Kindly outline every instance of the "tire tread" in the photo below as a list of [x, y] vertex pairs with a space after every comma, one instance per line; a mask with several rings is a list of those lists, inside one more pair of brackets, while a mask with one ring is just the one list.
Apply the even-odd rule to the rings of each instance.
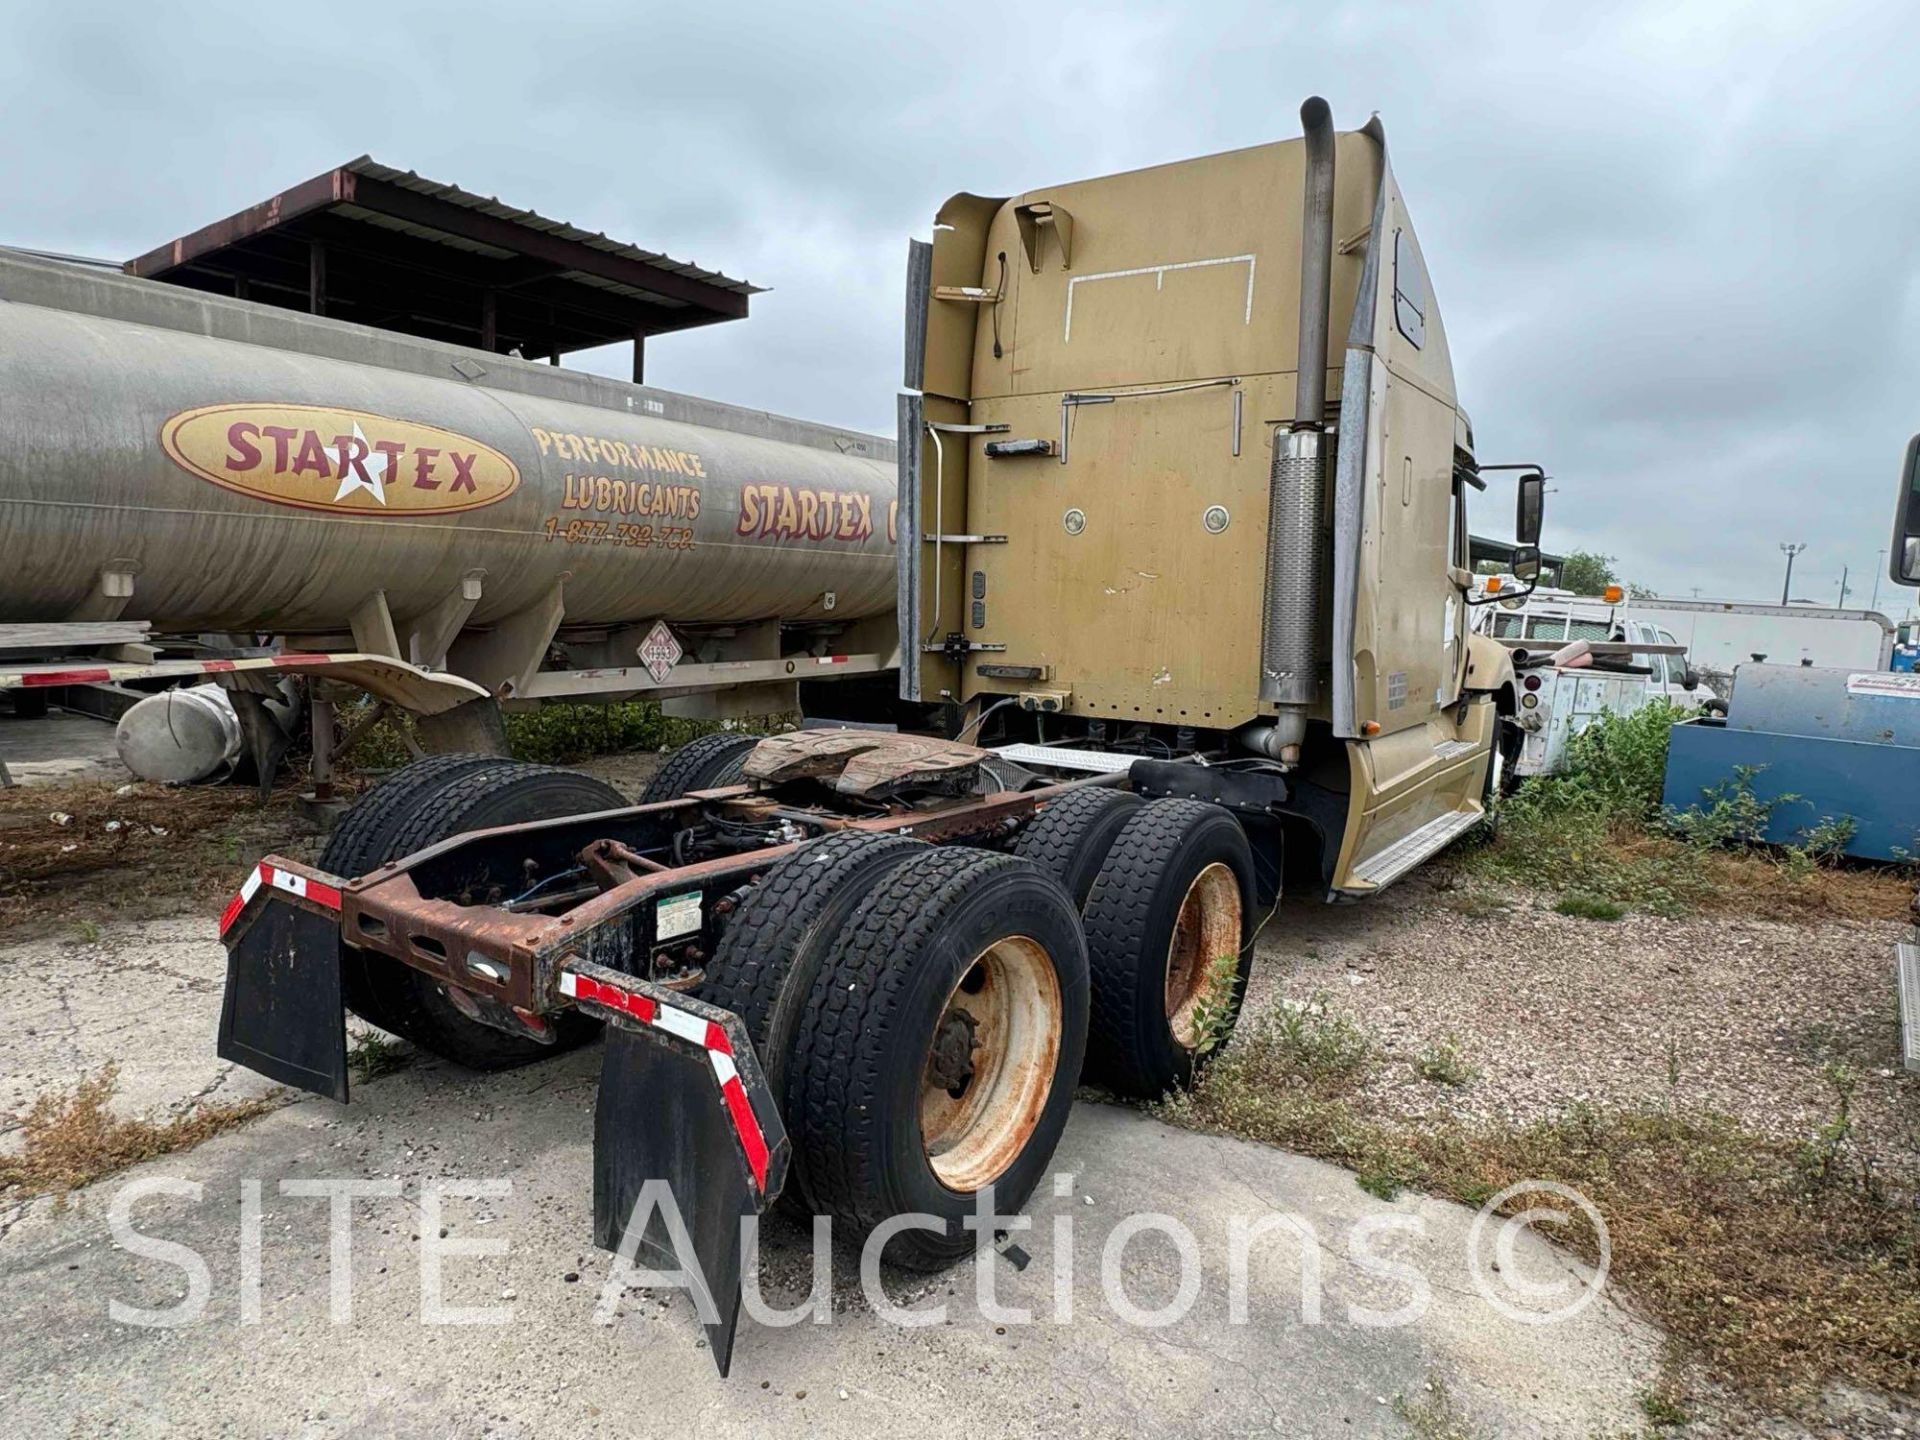
[[716, 732], [696, 738], [673, 753], [651, 779], [640, 800], [640, 804], [654, 804], [677, 799], [691, 790], [713, 788], [714, 779], [726, 770], [731, 759], [740, 757], [763, 737], [735, 732]]
[[[1083, 910], [1090, 894], [1092, 882], [1125, 821], [1118, 812], [1137, 810], [1144, 801], [1132, 792], [1100, 787], [1091, 787], [1070, 792], [1049, 804], [1023, 830], [1013, 846], [1013, 854], [1031, 861], [1063, 884]], [[1097, 856], [1088, 853], [1104, 833], [1105, 847]], [[1076, 884], [1078, 870], [1085, 880]], [[1090, 861], [1093, 874], [1085, 873]]]
[[1174, 863], [1180, 841], [1193, 828], [1222, 819], [1238, 824], [1220, 807], [1192, 800], [1166, 798], [1152, 801], [1135, 814], [1118, 836], [1095, 882], [1084, 913], [1091, 983], [1087, 1076], [1125, 1095], [1156, 1096], [1165, 1089], [1165, 1077], [1154, 1072], [1146, 1059], [1152, 1049], [1145, 1027], [1151, 1023], [1165, 1024], [1164, 1015], [1147, 1015], [1137, 1002], [1140, 968], [1148, 963], [1165, 966], [1164, 956], [1146, 956], [1140, 952], [1149, 927], [1149, 912]]

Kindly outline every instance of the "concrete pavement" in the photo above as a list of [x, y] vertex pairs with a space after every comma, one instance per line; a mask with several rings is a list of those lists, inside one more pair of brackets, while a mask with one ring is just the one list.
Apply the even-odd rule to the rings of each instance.
[[[1442, 1379], [1485, 1436], [1582, 1436], [1632, 1425], [1638, 1391], [1657, 1373], [1659, 1336], [1602, 1298], [1573, 1319], [1543, 1328], [1502, 1318], [1470, 1283], [1464, 1250], [1471, 1212], [1411, 1196], [1387, 1205], [1364, 1194], [1345, 1171], [1259, 1146], [1186, 1133], [1117, 1107], [1081, 1104], [1054, 1166], [1072, 1193], [1036, 1196], [1025, 1270], [991, 1259], [1000, 1304], [1032, 1309], [1036, 1324], [997, 1324], [976, 1311], [972, 1264], [935, 1279], [890, 1274], [889, 1293], [902, 1306], [948, 1305], [945, 1322], [909, 1329], [878, 1317], [861, 1294], [852, 1260], [835, 1260], [831, 1324], [774, 1329], [743, 1318], [731, 1380], [718, 1380], [684, 1295], [631, 1291], [610, 1326], [594, 1320], [610, 1258], [590, 1247], [590, 1130], [599, 1054], [592, 1049], [506, 1076], [476, 1077], [429, 1062], [361, 1086], [351, 1108], [307, 1099], [209, 1144], [104, 1182], [62, 1207], [43, 1199], [15, 1216], [1, 1241], [0, 1434], [533, 1436], [658, 1433], [760, 1434], [785, 1427], [820, 1434], [1400, 1436], [1411, 1433], [1392, 1403]], [[1102, 1289], [1102, 1250], [1123, 1218], [1148, 1211], [1176, 1218], [1195, 1236], [1198, 1294], [1179, 1322], [1157, 1329], [1128, 1324]], [[206, 1257], [211, 1292], [198, 1322], [167, 1330], [114, 1323], [108, 1303], [168, 1307], [188, 1291], [182, 1268], [114, 1247], [106, 1215], [115, 1194], [130, 1180], [197, 1182], [200, 1197], [153, 1194], [132, 1209], [141, 1233], [188, 1246]], [[507, 1325], [423, 1325], [424, 1186], [454, 1176], [508, 1181], [503, 1199], [443, 1201], [446, 1239], [506, 1242], [504, 1255], [447, 1259], [444, 1303], [510, 1311]], [[277, 1194], [285, 1179], [348, 1176], [398, 1180], [403, 1194], [353, 1204], [350, 1322], [330, 1324], [328, 1201]], [[1289, 1233], [1253, 1244], [1243, 1324], [1230, 1316], [1229, 1230], [1280, 1209], [1310, 1225], [1320, 1268], [1320, 1323], [1305, 1323], [1300, 1253]], [[1177, 1295], [1181, 1266], [1173, 1241], [1149, 1229], [1128, 1242], [1116, 1266], [1130, 1304], [1152, 1310]], [[771, 1225], [763, 1259], [770, 1304], [796, 1305], [805, 1293], [809, 1252], [799, 1231]], [[264, 1216], [257, 1323], [242, 1324], [239, 1241], [243, 1184], [261, 1181]], [[1534, 1281], [1577, 1278], [1580, 1267], [1527, 1232], [1507, 1258]], [[1072, 1321], [1058, 1320], [1056, 1220], [1071, 1219]], [[1396, 1263], [1420, 1270], [1428, 1297], [1416, 1319], [1387, 1327], [1358, 1323], [1355, 1309], [1389, 1312], [1417, 1302], [1419, 1287]]]

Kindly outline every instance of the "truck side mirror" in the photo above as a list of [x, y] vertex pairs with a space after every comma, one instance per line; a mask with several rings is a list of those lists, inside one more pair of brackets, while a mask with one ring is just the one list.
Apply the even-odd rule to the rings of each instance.
[[1890, 551], [1890, 578], [1901, 584], [1920, 585], [1920, 434], [1909, 441], [1906, 452]]
[[1536, 582], [1541, 572], [1542, 564], [1540, 552], [1536, 545], [1529, 543], [1514, 546], [1507, 568], [1516, 579], [1530, 584]]
[[[1541, 536], [1546, 478], [1543, 473], [1536, 471], [1521, 476], [1519, 480], [1515, 528], [1516, 544], [1523, 547], [1537, 547]], [[1538, 558], [1536, 553], [1534, 574], [1538, 574]]]

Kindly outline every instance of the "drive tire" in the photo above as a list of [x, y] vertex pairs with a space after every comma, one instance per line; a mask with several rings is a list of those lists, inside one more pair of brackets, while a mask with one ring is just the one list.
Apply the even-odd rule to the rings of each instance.
[[[393, 814], [368, 832], [379, 836], [382, 853], [362, 853], [359, 874], [466, 831], [625, 807], [628, 801], [608, 784], [572, 771], [482, 756], [479, 765], [453, 766], [392, 802]], [[575, 1010], [562, 1011], [549, 1019], [556, 1036], [551, 1044], [501, 1031], [466, 1017], [446, 995], [442, 982], [389, 956], [349, 947], [344, 951], [343, 986], [350, 1007], [367, 1020], [429, 1052], [472, 1070], [489, 1071], [521, 1066], [587, 1043], [599, 1033], [600, 1023]], [[447, 760], [476, 757], [436, 757], [407, 769], [416, 770]]]
[[1069, 792], [1046, 806], [1020, 833], [1012, 853], [1033, 863], [1060, 882], [1083, 912], [1099, 871], [1122, 828], [1146, 801], [1135, 793], [1107, 788], [1087, 788]]
[[[902, 1229], [887, 1240], [885, 1259], [920, 1271], [942, 1268], [990, 1240], [962, 1227], [979, 1191], [990, 1184], [995, 1208], [1005, 1214], [1024, 1204], [1043, 1176], [1066, 1124], [1085, 1045], [1088, 997], [1084, 938], [1069, 895], [1028, 861], [970, 849], [936, 846], [887, 873], [843, 927], [813, 987], [792, 1059], [790, 1135], [809, 1181], [815, 1210], [834, 1219], [839, 1240], [862, 1248], [876, 1228], [897, 1215], [934, 1216], [936, 1229]], [[1019, 1018], [964, 1027], [976, 1039], [961, 1090], [932, 1091], [933, 1043], [961, 1005]], [[945, 1094], [963, 1115], [978, 1096], [981, 1116], [936, 1157], [924, 1136], [926, 1105]]]
[[[1162, 799], [1146, 803], [1123, 827], [1096, 879], [1085, 912], [1092, 1000], [1085, 1078], [1125, 1097], [1153, 1098], [1193, 1078], [1196, 1048], [1174, 1031], [1180, 1014], [1190, 1015], [1193, 998], [1212, 985], [1211, 966], [1220, 954], [1236, 955], [1224, 1031], [1210, 1038], [1221, 1044], [1237, 1015], [1250, 973], [1254, 878], [1250, 844], [1237, 819], [1220, 807], [1190, 800]], [[1190, 978], [1180, 986], [1185, 1004], [1169, 1016], [1175, 969]], [[1198, 906], [1184, 935], [1179, 930], [1190, 899]]]
[[[699, 988], [700, 998], [737, 1014], [745, 1024], [778, 1109], [786, 1118], [791, 1053], [817, 976], [846, 921], [884, 875], [930, 847], [909, 837], [844, 831], [810, 843], [775, 864], [742, 901], [729, 922]], [[784, 1195], [800, 1207], [810, 1194], [799, 1155], [795, 1155]]]
[[718, 732], [696, 738], [670, 756], [652, 778], [641, 797], [640, 804], [655, 804], [678, 799], [690, 792], [741, 783], [740, 767], [753, 746], [763, 737], [758, 735]]
[[417, 804], [421, 795], [464, 772], [500, 762], [498, 757], [468, 754], [450, 754], [424, 758], [394, 771], [354, 803], [333, 827], [318, 862], [320, 869], [344, 878], [357, 878], [397, 857], [389, 853], [390, 839]]
[[[365, 874], [399, 857], [391, 849], [392, 838], [425, 794], [465, 772], [500, 763], [498, 757], [469, 754], [450, 754], [424, 758], [395, 770], [354, 803], [334, 826], [318, 861], [319, 869], [349, 880]], [[342, 945], [342, 992], [348, 1008], [381, 1029], [393, 1029], [381, 997], [384, 987], [370, 978], [370, 971], [395, 963], [390, 958]]]

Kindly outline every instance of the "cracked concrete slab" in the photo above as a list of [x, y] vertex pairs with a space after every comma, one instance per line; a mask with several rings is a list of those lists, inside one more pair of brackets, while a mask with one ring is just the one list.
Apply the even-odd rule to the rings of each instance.
[[192, 917], [141, 922], [109, 922], [84, 936], [77, 931], [0, 949], [0, 1014], [8, 1036], [6, 1065], [0, 1073], [0, 1110], [11, 1133], [19, 1114], [40, 1094], [64, 1088], [110, 1064], [118, 1067], [119, 1083], [112, 1106], [122, 1116], [161, 1116], [182, 1111], [200, 1099], [241, 1100], [270, 1092], [272, 1083], [215, 1057], [213, 1046], [225, 973], [225, 954], [211, 918]]
[[[1408, 1433], [1393, 1403], [1442, 1381], [1488, 1435], [1584, 1435], [1632, 1424], [1639, 1392], [1659, 1371], [1659, 1335], [1603, 1297], [1570, 1321], [1541, 1328], [1502, 1317], [1472, 1285], [1465, 1260], [1470, 1211], [1411, 1195], [1389, 1205], [1365, 1194], [1346, 1171], [1257, 1145], [1191, 1134], [1117, 1107], [1082, 1103], [1016, 1242], [1031, 1262], [986, 1261], [999, 1304], [1033, 1312], [1032, 1325], [982, 1315], [973, 1263], [938, 1277], [889, 1275], [893, 1304], [948, 1309], [939, 1322], [911, 1328], [874, 1312], [850, 1256], [832, 1262], [830, 1324], [775, 1328], [744, 1319], [731, 1380], [718, 1381], [684, 1294], [632, 1291], [609, 1326], [594, 1322], [610, 1258], [591, 1248], [591, 1130], [599, 1052], [591, 1049], [509, 1075], [475, 1076], [429, 1060], [357, 1087], [352, 1107], [305, 1099], [196, 1150], [156, 1160], [71, 1198], [16, 1207], [0, 1235], [0, 1433], [498, 1436], [679, 1430], [756, 1435], [780, 1425], [844, 1437], [938, 1429], [975, 1435], [1244, 1434], [1394, 1436]], [[120, 1066], [122, 1111], [153, 1115], [272, 1088], [212, 1055], [225, 961], [211, 919], [106, 924], [96, 938], [47, 939], [0, 950], [0, 1014], [13, 1038], [0, 1101], [10, 1111], [109, 1062]], [[192, 1181], [200, 1197], [150, 1196], [135, 1211], [144, 1233], [191, 1246], [208, 1262], [211, 1296], [198, 1322], [170, 1330], [115, 1323], [109, 1302], [164, 1307], [183, 1294], [181, 1269], [116, 1248], [107, 1208], [128, 1181]], [[505, 1325], [423, 1324], [424, 1187], [451, 1177], [505, 1180], [503, 1198], [443, 1202], [449, 1238], [506, 1242], [504, 1255], [447, 1262], [446, 1304], [506, 1309]], [[358, 1176], [399, 1182], [401, 1194], [354, 1204], [351, 1319], [331, 1324], [327, 1201], [279, 1194], [280, 1180]], [[799, 1306], [812, 1276], [806, 1236], [780, 1220], [769, 1224], [761, 1265], [769, 1304]], [[260, 1182], [264, 1217], [258, 1322], [242, 1323], [238, 1234], [246, 1182]], [[1191, 1307], [1166, 1326], [1132, 1323], [1128, 1306], [1153, 1312], [1180, 1295], [1187, 1262], [1155, 1219], [1121, 1245], [1115, 1227], [1138, 1216], [1167, 1216], [1191, 1233], [1198, 1263]], [[1313, 1239], [1309, 1261], [1291, 1231], [1275, 1230], [1249, 1245], [1242, 1319], [1232, 1298], [1232, 1233], [1284, 1211]], [[1512, 1253], [1535, 1284], [1586, 1272], [1528, 1231]], [[1117, 1301], [1103, 1284], [1103, 1254], [1125, 1283]], [[1407, 1323], [1374, 1323], [1412, 1305]]]
[[[844, 1437], [936, 1429], [973, 1435], [1248, 1434], [1393, 1437], [1408, 1433], [1393, 1404], [1439, 1379], [1489, 1436], [1559, 1436], [1617, 1430], [1636, 1420], [1636, 1395], [1659, 1371], [1659, 1335], [1604, 1297], [1566, 1323], [1539, 1328], [1503, 1318], [1472, 1285], [1465, 1263], [1471, 1212], [1435, 1200], [1374, 1200], [1343, 1170], [1259, 1146], [1183, 1132], [1116, 1106], [1079, 1105], [1054, 1167], [1066, 1195], [1045, 1182], [1016, 1241], [1031, 1263], [988, 1260], [999, 1304], [1033, 1311], [1036, 1324], [1003, 1323], [979, 1313], [973, 1263], [938, 1277], [890, 1276], [895, 1304], [949, 1307], [942, 1321], [910, 1329], [874, 1312], [847, 1256], [833, 1262], [830, 1324], [774, 1328], [744, 1319], [731, 1380], [717, 1380], [686, 1297], [670, 1291], [630, 1292], [611, 1326], [594, 1323], [610, 1259], [590, 1246], [591, 1126], [599, 1055], [592, 1049], [506, 1076], [474, 1076], [429, 1061], [358, 1087], [351, 1108], [307, 1099], [197, 1149], [150, 1163], [71, 1199], [29, 1204], [0, 1241], [0, 1322], [13, 1339], [0, 1356], [0, 1432], [53, 1433], [494, 1436], [671, 1432], [761, 1434], [779, 1426]], [[205, 920], [111, 927], [100, 945], [45, 942], [0, 953], [0, 1004], [14, 1024], [31, 1017], [27, 1067], [8, 1067], [8, 1102], [106, 1058], [123, 1065], [123, 1105], [153, 1111], [219, 1083], [221, 1096], [255, 1093], [264, 1083], [240, 1073], [225, 1081], [211, 1053], [223, 954]], [[200, 1196], [151, 1195], [135, 1209], [143, 1233], [192, 1246], [208, 1262], [211, 1298], [198, 1322], [169, 1330], [114, 1323], [108, 1303], [168, 1306], [184, 1293], [180, 1268], [115, 1247], [106, 1212], [127, 1181], [193, 1181]], [[442, 1223], [453, 1240], [505, 1241], [504, 1255], [447, 1261], [445, 1303], [507, 1310], [504, 1325], [426, 1325], [421, 1317], [425, 1185], [452, 1177], [506, 1180], [498, 1200], [446, 1199]], [[330, 1324], [327, 1201], [279, 1194], [283, 1178], [349, 1176], [398, 1180], [402, 1194], [354, 1203], [351, 1319]], [[1192, 1306], [1162, 1328], [1129, 1323], [1124, 1303], [1152, 1311], [1179, 1295], [1184, 1266], [1174, 1241], [1149, 1226], [1114, 1253], [1124, 1304], [1102, 1289], [1102, 1256], [1124, 1219], [1168, 1215], [1192, 1232], [1199, 1262]], [[1243, 1322], [1234, 1319], [1230, 1230], [1279, 1211], [1300, 1217], [1314, 1238], [1319, 1315], [1291, 1232], [1265, 1235], [1250, 1247]], [[799, 1305], [811, 1273], [805, 1236], [773, 1222], [761, 1263], [770, 1304]], [[242, 1323], [238, 1235], [245, 1182], [261, 1182], [264, 1219], [258, 1323]], [[1530, 1280], [1578, 1279], [1580, 1267], [1529, 1231], [1512, 1252]], [[1407, 1324], [1374, 1325], [1375, 1314], [1418, 1304]]]

